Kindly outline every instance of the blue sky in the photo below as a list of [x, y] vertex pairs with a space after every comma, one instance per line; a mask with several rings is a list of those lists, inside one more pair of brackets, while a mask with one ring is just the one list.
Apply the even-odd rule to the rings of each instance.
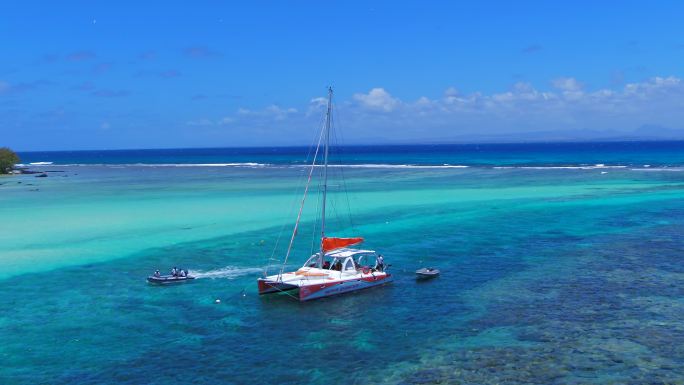
[[320, 119], [320, 100], [328, 84], [334, 85], [339, 129], [344, 130], [347, 143], [390, 143], [588, 139], [628, 136], [651, 137], [684, 137], [684, 30], [682, 2], [548, 2], [404, 2], [396, 1], [332, 2], [328, 1], [172, 2], [42, 2], [27, 1], [0, 3], [0, 144], [23, 150], [249, 146], [309, 144]]

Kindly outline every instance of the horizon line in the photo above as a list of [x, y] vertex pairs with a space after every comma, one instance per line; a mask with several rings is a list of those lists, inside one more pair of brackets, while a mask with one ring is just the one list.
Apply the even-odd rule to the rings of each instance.
[[[557, 140], [532, 140], [510, 141], [485, 141], [477, 142], [473, 141], [455, 142], [435, 142], [413, 143], [363, 143], [336, 145], [330, 147], [365, 147], [384, 146], [388, 147], [411, 146], [426, 146], [473, 145], [499, 145], [522, 144], [558, 144], [563, 143], [567, 144], [600, 143], [620, 143], [643, 142], [684, 142], [684, 138], [675, 139], [653, 138], [602, 138], [598, 139], [579, 139]], [[162, 150], [180, 150], [223, 149], [263, 149], [286, 148], [308, 148], [312, 146], [302, 144], [300, 145], [283, 145], [261, 146], [240, 146], [174, 147], [142, 148], [112, 148], [106, 149], [102, 148], [84, 149], [34, 150], [12, 150], [19, 153], [73, 152], [114, 151], [139, 151]]]

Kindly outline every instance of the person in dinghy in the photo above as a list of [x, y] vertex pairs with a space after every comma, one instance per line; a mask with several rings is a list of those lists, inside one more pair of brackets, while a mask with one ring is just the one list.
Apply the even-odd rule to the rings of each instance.
[[173, 267], [169, 275], [162, 275], [159, 270], [156, 270], [153, 275], [147, 277], [147, 282], [151, 284], [160, 284], [162, 285], [187, 282], [196, 278], [188, 274], [188, 270], [180, 269]]

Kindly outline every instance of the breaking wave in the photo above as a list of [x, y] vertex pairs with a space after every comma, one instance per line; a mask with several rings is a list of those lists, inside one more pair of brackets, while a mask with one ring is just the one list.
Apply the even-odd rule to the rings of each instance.
[[[275, 164], [250, 162], [238, 163], [135, 163], [123, 164], [101, 163], [85, 164], [81, 163], [63, 164], [55, 164], [51, 162], [40, 162], [38, 163], [32, 163], [29, 165], [72, 167], [107, 167], [111, 168], [134, 167], [235, 167], [258, 168], [272, 167], [276, 168], [291, 167], [302, 167], [306, 168], [312, 166], [307, 164]], [[468, 168], [471, 166], [461, 165], [452, 165], [448, 164], [438, 165], [395, 164], [330, 164], [329, 167], [334, 168], [362, 168], [385, 169], [453, 169]], [[323, 167], [317, 163], [316, 167]]]
[[624, 165], [614, 165], [597, 164], [593, 165], [578, 165], [556, 166], [494, 166], [493, 169], [529, 169], [540, 170], [561, 169], [582, 170], [605, 169], [624, 169], [628, 167]]
[[[379, 169], [464, 169], [468, 168], [483, 169], [499, 169], [503, 170], [510, 169], [537, 170], [589, 170], [626, 169], [634, 171], [684, 171], [684, 166], [654, 166], [646, 164], [642, 166], [630, 165], [583, 164], [555, 165], [485, 165], [417, 164], [364, 163], [351, 164], [330, 164], [329, 167], [334, 168]], [[211, 167], [246, 168], [307, 168], [312, 166], [307, 164], [275, 163], [242, 162], [220, 163], [126, 163], [122, 164], [108, 163], [86, 163], [56, 164], [52, 162], [33, 162], [28, 164], [18, 164], [19, 167], [37, 166], [46, 167], [91, 167], [124, 168], [128, 167], [173, 168]], [[314, 167], [323, 167], [318, 164]]]
[[271, 164], [250, 162], [240, 163], [125, 163], [121, 164], [109, 163], [75, 163], [55, 164], [51, 162], [38, 162], [36, 163], [30, 163], [30, 165], [52, 166], [67, 167], [115, 167], [119, 168], [124, 167], [263, 167], [272, 166]]
[[445, 169], [464, 168], [468, 168], [471, 166], [463, 165], [451, 165], [447, 164], [439, 165], [425, 165], [403, 164], [344, 164], [340, 165], [329, 165], [329, 167], [354, 168], [387, 168], [410, 169]]
[[666, 172], [680, 172], [684, 171], [684, 167], [651, 167], [647, 168], [632, 168], [629, 170], [636, 171], [657, 172], [665, 171]]

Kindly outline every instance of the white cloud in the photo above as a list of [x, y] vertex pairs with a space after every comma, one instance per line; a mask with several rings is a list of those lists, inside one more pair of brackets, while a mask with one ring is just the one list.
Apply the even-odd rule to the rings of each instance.
[[[620, 88], [588, 90], [578, 79], [569, 77], [554, 79], [550, 90], [539, 90], [529, 83], [515, 83], [508, 91], [485, 94], [477, 92], [464, 94], [449, 86], [437, 99], [423, 96], [411, 101], [403, 101], [387, 92], [384, 88], [374, 88], [366, 93], [355, 93], [350, 100], [337, 102], [338, 116], [342, 117], [345, 134], [357, 143], [390, 139], [395, 141], [474, 140], [481, 138], [520, 138], [518, 134], [541, 139], [533, 134], [543, 132], [553, 141], [552, 133], [599, 132], [630, 133], [642, 126], [684, 129], [684, 81], [672, 76], [654, 78], [641, 82], [627, 84]], [[191, 125], [225, 125], [253, 130], [257, 136], [275, 132], [287, 136], [288, 140], [304, 142], [308, 139], [306, 127], [317, 127], [327, 98], [315, 97], [301, 109], [272, 105], [253, 110], [242, 108], [230, 115], [214, 120], [202, 119], [187, 123]]]
[[415, 103], [416, 105], [421, 106], [428, 106], [432, 104], [432, 101], [428, 98], [424, 96], [421, 96]]
[[455, 97], [459, 94], [456, 88], [452, 86], [452, 87], [447, 88], [444, 92], [444, 96], [447, 97]]
[[276, 105], [270, 105], [260, 112], [257, 113], [268, 118], [272, 118], [276, 120], [282, 120], [286, 119], [289, 115], [298, 113], [297, 109], [293, 108], [283, 108]]
[[513, 90], [519, 93], [528, 93], [535, 92], [535, 90], [531, 83], [524, 82], [518, 82], [513, 85]]
[[238, 108], [237, 113], [239, 115], [259, 116], [263, 117], [267, 117], [269, 116], [279, 118], [285, 118], [287, 115], [296, 113], [299, 111], [294, 108], [283, 108], [279, 106], [275, 105], [270, 105], [261, 110], [252, 110], [244, 108]]
[[362, 106], [371, 110], [378, 110], [387, 112], [391, 112], [393, 110], [400, 104], [399, 100], [393, 97], [386, 91], [382, 88], [372, 88], [367, 94], [357, 93], [352, 97]]
[[259, 110], [252, 110], [244, 108], [238, 108], [234, 115], [230, 115], [215, 119], [204, 118], [187, 121], [185, 125], [194, 126], [225, 126], [229, 125], [238, 126], [247, 126], [254, 122], [282, 121], [298, 113], [297, 108], [283, 108], [276, 105], [271, 105]]
[[562, 92], [563, 97], [570, 100], [577, 100], [583, 97], [583, 85], [574, 78], [568, 77], [553, 79], [552, 83], [554, 87]]
[[305, 114], [307, 117], [311, 116], [315, 114], [318, 114], [326, 108], [328, 99], [324, 97], [315, 97], [315, 98], [310, 99], [308, 107]]
[[552, 80], [552, 83], [554, 87], [562, 91], [581, 91], [583, 87], [576, 79], [569, 77], [563, 77]]
[[317, 98], [312, 98], [309, 103], [311, 107], [323, 107], [327, 106], [327, 98], [321, 97], [315, 97]]
[[656, 92], [679, 90], [681, 91], [682, 87], [682, 80], [673, 76], [664, 78], [662, 77], [655, 77], [646, 82], [638, 83], [633, 83], [627, 84], [624, 88], [625, 94], [648, 94]]

